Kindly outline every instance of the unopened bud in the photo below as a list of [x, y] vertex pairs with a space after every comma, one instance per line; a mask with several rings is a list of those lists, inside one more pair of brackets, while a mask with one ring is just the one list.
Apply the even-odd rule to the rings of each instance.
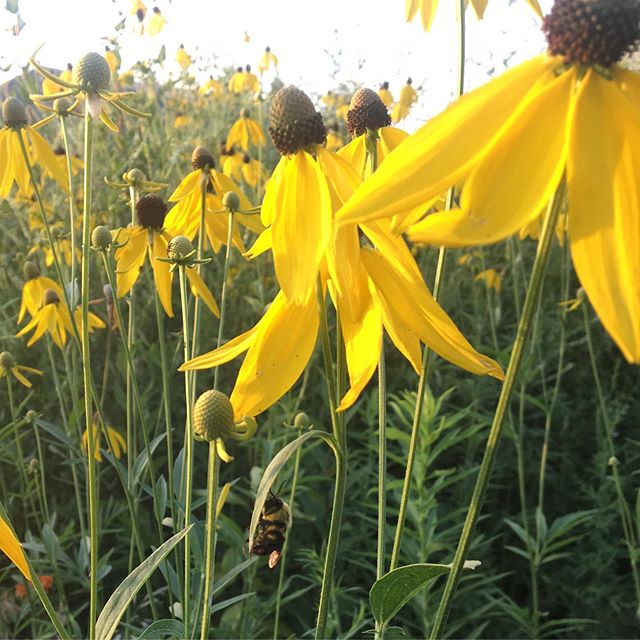
[[227, 191], [224, 195], [222, 199], [222, 203], [225, 209], [231, 212], [237, 212], [240, 207], [240, 199], [237, 193], [231, 191]]
[[2, 103], [2, 118], [6, 126], [13, 129], [18, 129], [27, 125], [27, 114], [24, 104], [17, 98], [13, 97], [9, 97]]
[[91, 244], [94, 249], [99, 250], [105, 250], [109, 248], [112, 243], [112, 235], [110, 230], [105, 226], [101, 225], [94, 228], [91, 235]]
[[231, 433], [234, 427], [234, 410], [228, 397], [222, 392], [215, 390], [207, 390], [198, 398], [194, 406], [194, 435], [196, 439], [210, 442], [219, 438], [225, 438]]

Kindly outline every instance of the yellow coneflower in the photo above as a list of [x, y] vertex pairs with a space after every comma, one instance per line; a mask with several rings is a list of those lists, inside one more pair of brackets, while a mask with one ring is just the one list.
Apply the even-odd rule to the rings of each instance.
[[29, 158], [30, 165], [38, 164], [43, 167], [50, 176], [55, 179], [64, 190], [68, 192], [66, 171], [61, 168], [50, 146], [34, 127], [28, 125], [26, 109], [18, 98], [9, 97], [2, 103], [2, 118], [4, 125], [0, 132], [0, 198], [7, 198], [15, 181], [22, 194], [28, 195], [32, 193], [27, 165], [20, 143], [21, 138]]
[[28, 388], [32, 388], [32, 383], [25, 377], [25, 373], [33, 374], [42, 376], [43, 372], [40, 370], [26, 366], [17, 364], [14, 356], [10, 352], [4, 351], [0, 353], [0, 379], [11, 374], [24, 386]]
[[487, 288], [492, 289], [499, 293], [501, 289], [502, 283], [502, 277], [500, 273], [495, 269], [489, 268], [491, 269], [486, 269], [480, 272], [474, 277], [474, 281], [479, 281], [484, 282]]
[[155, 36], [159, 34], [163, 29], [167, 22], [165, 18], [158, 7], [152, 7], [153, 14], [149, 20], [147, 26], [147, 34], [151, 36]]
[[394, 98], [389, 89], [389, 82], [385, 81], [381, 85], [378, 91], [378, 94], [383, 103], [387, 108], [391, 108], [394, 102]]
[[18, 317], [18, 323], [22, 322], [26, 313], [33, 317], [42, 306], [44, 299], [44, 294], [47, 289], [55, 291], [59, 298], [62, 298], [62, 291], [58, 284], [46, 276], [41, 275], [40, 271], [34, 262], [28, 261], [24, 264], [23, 271], [25, 278], [25, 282], [23, 286], [21, 304]]
[[189, 68], [192, 63], [191, 57], [185, 50], [183, 44], [180, 44], [176, 54], [176, 59], [182, 70], [185, 71]]
[[266, 140], [261, 128], [258, 122], [250, 117], [249, 110], [244, 107], [240, 113], [240, 117], [232, 126], [227, 137], [226, 146], [231, 147], [238, 144], [244, 151], [248, 151], [250, 143], [257, 147], [265, 144]]
[[[104, 57], [107, 62], [112, 75], [116, 73], [120, 67], [121, 61], [119, 56], [116, 51], [112, 50], [107, 46], [105, 46], [105, 52]], [[62, 88], [59, 90], [62, 91]]]
[[397, 101], [392, 110], [392, 119], [394, 123], [400, 122], [402, 120], [407, 117], [412, 107], [417, 100], [417, 94], [412, 85], [412, 79], [408, 78], [405, 85], [401, 89], [398, 101]]
[[[46, 95], [31, 95], [32, 99], [37, 102], [42, 102], [67, 97], [76, 96], [76, 101], [69, 107], [68, 111], [72, 111], [77, 103], [77, 96], [81, 95], [86, 98], [86, 105], [92, 118], [100, 118], [104, 124], [114, 132], [119, 132], [118, 128], [108, 115], [104, 103], [109, 103], [121, 111], [130, 115], [141, 118], [149, 116], [120, 101], [121, 98], [130, 94], [109, 91], [111, 79], [111, 71], [109, 65], [103, 56], [93, 51], [82, 56], [75, 66], [73, 73], [73, 82], [57, 78], [31, 58], [30, 63], [41, 76], [56, 81], [65, 88], [61, 93]], [[55, 113], [46, 118], [43, 122], [55, 117]]]
[[[120, 459], [127, 451], [126, 441], [123, 437], [117, 430], [110, 426], [106, 426], [106, 431], [111, 450], [116, 458]], [[103, 430], [99, 428], [98, 420], [98, 416], [96, 415], [92, 424], [94, 445], [94, 457], [97, 462], [102, 462], [103, 458], [100, 446], [103, 433]], [[87, 455], [88, 447], [89, 433], [86, 429], [82, 436], [82, 446], [83, 450]]]
[[353, 222], [380, 218], [423, 203], [452, 186], [463, 183], [459, 210], [432, 214], [412, 228], [410, 236], [414, 241], [459, 246], [497, 242], [536, 220], [566, 174], [569, 238], [573, 261], [578, 276], [604, 326], [630, 363], [640, 363], [640, 239], [640, 201], [637, 197], [640, 161], [640, 76], [616, 64], [640, 39], [640, 7], [624, 1], [557, 0], [543, 24], [549, 46], [547, 53], [527, 61], [463, 97], [415, 133], [387, 158], [382, 167], [356, 193], [339, 214], [340, 220]]
[[328, 123], [327, 128], [327, 134], [325, 146], [330, 151], [337, 151], [343, 147], [344, 141], [340, 133], [337, 123]]
[[[47, 332], [51, 334], [54, 343], [61, 349], [66, 344], [67, 332], [71, 334], [73, 330], [69, 313], [65, 305], [61, 303], [59, 293], [53, 289], [46, 289], [43, 295], [44, 304], [33, 316], [30, 322], [17, 333], [18, 337], [25, 335], [30, 331], [35, 330], [26, 346], [31, 346]], [[98, 328], [106, 328], [104, 322], [93, 313], [89, 313], [89, 333]], [[75, 309], [74, 317], [79, 327], [82, 323], [81, 309]]]
[[244, 73], [243, 68], [239, 66], [232, 75], [229, 80], [228, 85], [228, 92], [238, 95], [242, 93], [244, 89]]
[[185, 127], [189, 125], [190, 121], [188, 117], [182, 112], [178, 112], [175, 117], [173, 125], [176, 129]]
[[221, 164], [223, 173], [237, 183], [239, 183], [242, 179], [243, 154], [236, 151], [234, 147], [227, 148], [226, 145], [221, 153]]
[[[438, 5], [438, 0], [405, 0], [405, 13], [407, 22], [412, 21], [419, 12], [424, 30], [428, 31], [431, 27]], [[470, 0], [478, 19], [482, 19], [489, 0]], [[527, 4], [532, 8], [539, 17], [542, 17], [542, 12], [537, 0], [526, 0]]]
[[267, 46], [258, 66], [258, 70], [261, 76], [264, 73], [272, 66], [277, 69], [278, 65], [278, 58], [272, 52], [269, 46]]
[[[215, 162], [211, 153], [203, 147], [197, 147], [192, 154], [192, 171], [185, 176], [168, 200], [177, 203], [167, 216], [166, 227], [172, 235], [186, 235], [191, 241], [199, 231], [201, 212], [201, 181], [206, 180], [206, 204], [205, 227], [206, 236], [215, 253], [226, 243], [228, 218], [222, 203], [222, 196], [229, 191], [235, 192], [240, 197], [240, 208], [245, 211], [252, 208], [248, 199], [232, 179], [215, 169]], [[244, 247], [238, 226], [238, 222], [257, 233], [264, 229], [257, 216], [236, 213], [234, 219], [233, 244], [243, 253]]]
[[247, 63], [243, 76], [243, 91], [248, 92], [252, 94], [258, 94], [261, 88], [260, 82], [256, 74], [252, 73], [251, 66]]
[[264, 169], [259, 161], [251, 158], [248, 154], [244, 154], [242, 158], [242, 167], [241, 171], [243, 179], [250, 187], [255, 188], [264, 182]]
[[212, 95], [216, 97], [221, 97], [223, 88], [221, 83], [210, 75], [206, 83], [200, 87], [199, 92], [203, 95]]

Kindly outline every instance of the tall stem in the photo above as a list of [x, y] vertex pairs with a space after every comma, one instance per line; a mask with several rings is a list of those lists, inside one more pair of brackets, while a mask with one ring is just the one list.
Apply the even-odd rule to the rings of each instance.
[[[193, 419], [192, 410], [193, 406], [191, 372], [187, 370], [184, 372], [186, 421], [185, 430], [185, 456], [183, 462], [185, 468], [184, 499], [184, 521], [186, 526], [190, 525], [191, 517], [193, 467]], [[186, 534], [185, 539], [184, 580], [184, 587], [182, 607], [185, 638], [191, 638], [190, 619], [190, 607], [191, 547], [190, 534]], [[179, 266], [179, 276], [182, 312], [184, 356], [185, 363], [191, 359], [191, 353], [189, 337], [189, 324], [186, 275], [184, 266]]]
[[[67, 134], [65, 116], [59, 116], [62, 137], [65, 154], [68, 176], [69, 198], [70, 243], [71, 245], [71, 274], [70, 278], [72, 295], [75, 295], [76, 277], [76, 253], [77, 249], [75, 225], [76, 221], [75, 206], [74, 189], [72, 167], [70, 152], [70, 147]], [[73, 305], [76, 300], [72, 300]]]
[[[205, 550], [205, 565], [204, 588], [201, 634], [201, 640], [206, 640], [210, 622], [211, 593], [214, 579], [217, 519], [217, 509], [220, 462], [217, 454], [215, 441], [211, 441], [209, 447], [207, 486], [207, 516]], [[233, 231], [233, 212], [229, 212], [228, 219], [227, 240], [221, 290], [220, 307], [220, 317], [216, 345], [217, 349], [222, 343], [226, 311], [227, 289], [227, 282]], [[219, 371], [219, 366], [214, 369], [213, 389], [218, 389]]]
[[98, 487], [94, 456], [90, 454], [95, 451], [95, 434], [92, 425], [92, 409], [89, 328], [89, 289], [91, 216], [92, 202], [91, 180], [93, 136], [93, 121], [87, 104], [85, 104], [84, 179], [84, 193], [82, 239], [81, 286], [81, 311], [82, 315], [81, 332], [81, 343], [83, 370], [83, 385], [85, 420], [85, 426], [88, 436], [88, 457], [90, 565], [89, 639], [94, 640], [97, 609], [98, 536]]
[[483, 458], [465, 521], [434, 623], [431, 635], [432, 639], [438, 638], [445, 625], [467, 553], [484, 500], [503, 427], [526, 345], [529, 337], [545, 274], [559, 214], [564, 196], [564, 179], [550, 203], [545, 216], [541, 236], [512, 351], [504, 382], [488, 438]]

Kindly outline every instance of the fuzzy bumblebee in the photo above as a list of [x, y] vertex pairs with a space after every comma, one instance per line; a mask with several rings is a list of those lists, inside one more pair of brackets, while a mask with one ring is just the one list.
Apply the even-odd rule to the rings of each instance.
[[265, 501], [260, 518], [257, 531], [250, 548], [250, 553], [261, 556], [269, 556], [268, 563], [269, 568], [273, 569], [279, 561], [286, 538], [286, 533], [292, 522], [292, 517], [289, 505], [270, 491], [270, 497]]

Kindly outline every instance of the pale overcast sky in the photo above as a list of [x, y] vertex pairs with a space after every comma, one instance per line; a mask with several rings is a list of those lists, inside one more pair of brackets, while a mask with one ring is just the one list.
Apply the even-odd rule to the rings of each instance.
[[[10, 31], [16, 16], [0, 8], [0, 67], [12, 66], [9, 71], [0, 72], [0, 83], [18, 73], [35, 49], [42, 45], [37, 57], [41, 64], [61, 68], [89, 50], [103, 52], [105, 41], [100, 38], [115, 36], [115, 25], [126, 17], [125, 28], [118, 32], [124, 70], [138, 60], [154, 58], [164, 43], [168, 54], [163, 73], [179, 75], [174, 53], [181, 42], [196, 61], [194, 72], [200, 79], [219, 74], [224, 67], [251, 64], [255, 69], [266, 45], [270, 47], [280, 60], [279, 75], [285, 84], [293, 83], [311, 94], [321, 94], [343, 81], [376, 88], [387, 79], [395, 96], [409, 75], [417, 88], [423, 87], [412, 120], [404, 125], [409, 131], [446, 106], [454, 91], [457, 54], [456, 0], [441, 0], [431, 33], [424, 33], [418, 19], [408, 25], [404, 19], [404, 0], [250, 0], [230, 2], [203, 0], [145, 0], [149, 19], [153, 5], [159, 7], [168, 22], [160, 36], [137, 35], [137, 19], [131, 15], [131, 0], [19, 0], [20, 15], [25, 25], [17, 38]], [[545, 49], [537, 18], [524, 0], [490, 0], [483, 21], [478, 21], [471, 7], [467, 12], [467, 90], [482, 83], [492, 71], [499, 72]], [[544, 11], [549, 9], [553, 0], [540, 1]], [[244, 41], [245, 32], [251, 37], [249, 43]]]

